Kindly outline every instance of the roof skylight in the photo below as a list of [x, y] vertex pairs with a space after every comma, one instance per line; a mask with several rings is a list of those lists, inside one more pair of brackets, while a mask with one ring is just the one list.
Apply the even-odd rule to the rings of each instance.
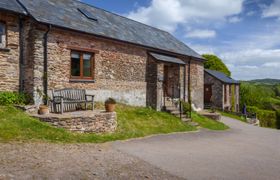
[[77, 9], [86, 17], [91, 20], [96, 21], [97, 21], [97, 19], [94, 15], [93, 17], [93, 14], [85, 9], [79, 8]]

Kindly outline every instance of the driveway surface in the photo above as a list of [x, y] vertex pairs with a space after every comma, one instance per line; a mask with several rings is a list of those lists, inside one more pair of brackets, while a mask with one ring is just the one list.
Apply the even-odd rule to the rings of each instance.
[[167, 135], [156, 136], [148, 138], [134, 140], [123, 142], [118, 142], [114, 143], [114, 147], [123, 152], [131, 155], [147, 162], [169, 173], [185, 179], [230, 179], [234, 180], [238, 179], [251, 180], [269, 180], [271, 179], [280, 180], [280, 131], [276, 130], [257, 127], [225, 117], [221, 121], [230, 126], [230, 130], [220, 132], [203, 130], [197, 133], [186, 133]]

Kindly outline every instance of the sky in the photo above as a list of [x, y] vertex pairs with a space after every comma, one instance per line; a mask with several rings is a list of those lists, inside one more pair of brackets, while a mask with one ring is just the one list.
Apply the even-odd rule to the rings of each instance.
[[84, 2], [92, 5], [121, 15], [164, 30], [169, 32], [196, 51], [201, 54], [214, 54], [220, 57], [229, 68], [232, 73], [232, 77], [239, 80], [245, 80], [269, 78], [280, 79], [280, 0], [114, 0], [81, 0]]

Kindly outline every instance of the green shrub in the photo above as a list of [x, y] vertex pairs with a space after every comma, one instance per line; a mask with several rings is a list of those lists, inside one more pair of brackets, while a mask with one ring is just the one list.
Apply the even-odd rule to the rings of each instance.
[[260, 122], [260, 126], [265, 127], [275, 128], [277, 127], [277, 123], [276, 112], [274, 111], [266, 110], [262, 110], [256, 107], [252, 106], [248, 106], [247, 109], [247, 111], [251, 113], [255, 113]]
[[183, 113], [187, 115], [189, 115], [192, 109], [190, 103], [183, 101], [181, 101], [182, 105]]
[[277, 122], [276, 123], [277, 129], [280, 129], [280, 110], [277, 110], [276, 112], [276, 116]]
[[6, 105], [23, 104], [28, 104], [30, 99], [28, 96], [28, 95], [22, 93], [8, 92], [0, 92], [0, 105]]
[[105, 104], [116, 104], [117, 103], [115, 99], [113, 98], [108, 98], [105, 102]]

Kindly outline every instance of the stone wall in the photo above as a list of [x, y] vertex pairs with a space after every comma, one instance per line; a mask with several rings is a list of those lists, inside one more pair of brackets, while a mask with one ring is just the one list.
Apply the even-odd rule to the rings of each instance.
[[[49, 81], [49, 89], [74, 88], [81, 88], [86, 89], [91, 93], [95, 93], [97, 101], [103, 101], [109, 97], [113, 97], [121, 102], [133, 105], [146, 106], [146, 71], [147, 55], [145, 50], [131, 45], [120, 43], [116, 43], [112, 41], [96, 38], [92, 36], [85, 35], [53, 29], [50, 33], [48, 45], [49, 67], [48, 77]], [[70, 82], [70, 57], [71, 49], [74, 50], [76, 48], [92, 49], [99, 52], [95, 54], [94, 66], [95, 64], [94, 78], [94, 82]]]
[[[199, 110], [203, 110], [204, 108], [204, 69], [203, 62], [195, 61], [191, 61], [190, 73], [191, 79], [191, 85], [190, 90], [191, 88], [191, 94], [192, 104]], [[186, 66], [187, 71], [186, 76], [189, 76], [188, 75], [188, 67]], [[189, 77], [186, 77], [186, 80], [187, 82], [187, 78]]]
[[6, 29], [7, 33], [6, 40], [7, 44], [6, 48], [2, 49], [0, 49], [0, 91], [13, 91], [17, 92], [19, 89], [19, 53], [20, 49], [19, 42], [19, 20], [17, 16], [15, 15], [10, 14], [2, 12], [0, 12], [0, 21], [6, 23]]
[[[120, 42], [100, 38], [90, 35], [54, 28], [52, 28], [49, 34], [48, 45], [48, 89], [77, 88], [87, 89], [88, 92], [96, 95], [96, 101], [105, 101], [106, 98], [111, 97], [115, 98], [120, 102], [132, 105], [143, 106], [158, 106], [160, 93], [162, 94], [162, 83], [157, 81], [160, 74], [156, 74], [154, 79], [149, 79], [149, 74], [158, 73], [164, 67], [158, 64], [154, 67], [148, 64], [148, 57], [147, 53], [148, 49]], [[36, 90], [43, 91], [43, 80], [45, 77], [43, 70], [44, 54], [44, 35], [47, 30], [46, 26], [40, 25], [32, 20], [27, 18], [24, 24], [24, 85], [24, 90], [34, 97], [34, 103], [38, 105], [42, 102]], [[19, 91], [19, 33], [18, 20], [16, 16], [1, 13], [0, 18], [7, 21], [8, 27], [8, 52], [0, 51], [0, 72], [1, 82], [0, 90]], [[81, 49], [88, 49], [94, 51], [94, 81], [87, 82], [83, 81], [71, 81], [70, 73], [71, 67], [71, 50], [78, 50]], [[191, 73], [192, 95], [193, 102], [198, 108], [203, 108], [203, 67], [202, 63], [192, 61]]]
[[223, 109], [223, 100], [224, 102], [223, 93], [223, 86], [222, 82], [218, 80], [212, 76], [207, 73], [206, 74], [205, 72], [204, 77], [205, 84], [212, 85], [212, 96], [213, 102], [215, 107], [222, 109]]
[[161, 105], [157, 104], [159, 103], [158, 97], [159, 99], [158, 92], [158, 71], [158, 64], [156, 60], [150, 56], [148, 57], [147, 70], [147, 74], [146, 78], [147, 84], [147, 106], [154, 108], [159, 110]]
[[240, 110], [240, 85], [235, 85], [235, 98], [236, 112], [239, 112]]
[[[216, 78], [215, 78], [207, 73], [206, 72], [204, 76], [205, 82], [205, 84], [211, 84], [212, 86], [212, 95], [215, 107], [229, 111], [232, 110], [232, 96], [234, 96], [235, 101], [234, 99], [235, 105], [234, 103], [235, 109], [235, 111], [239, 112], [239, 103], [240, 99], [239, 94], [239, 85], [231, 84], [225, 84]], [[234, 88], [234, 93], [233, 95], [232, 88]], [[225, 99], [225, 95], [226, 97], [226, 102]]]
[[52, 125], [59, 128], [63, 128], [74, 132], [97, 133], [111, 133], [115, 131], [117, 127], [117, 116], [115, 112], [109, 112], [93, 111], [95, 112], [89, 111], [83, 112], [77, 112], [61, 114], [38, 115], [33, 115], [33, 117], [39, 118], [41, 121], [50, 123]]

